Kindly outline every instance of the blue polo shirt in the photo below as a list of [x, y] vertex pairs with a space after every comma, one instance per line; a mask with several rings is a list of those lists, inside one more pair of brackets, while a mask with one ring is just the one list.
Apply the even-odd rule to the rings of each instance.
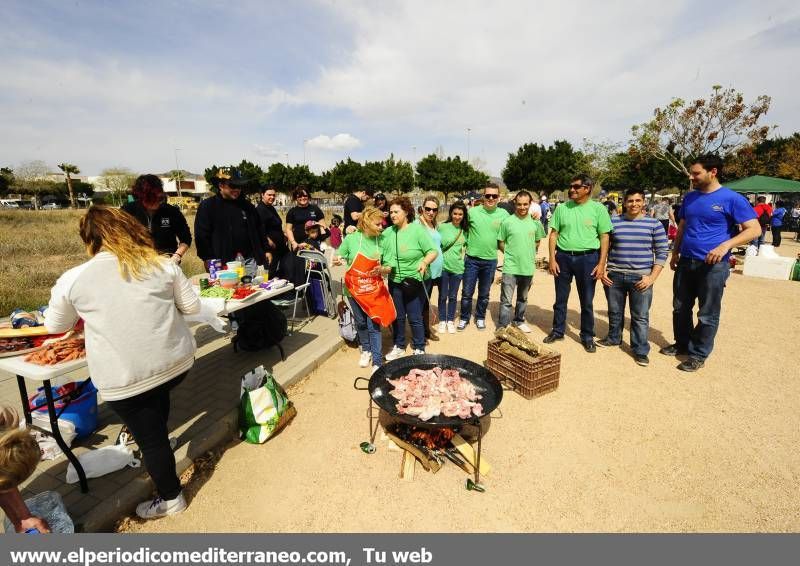
[[756, 218], [755, 211], [745, 197], [724, 186], [710, 193], [704, 193], [698, 190], [694, 190], [687, 194], [678, 212], [678, 218], [684, 220], [685, 224], [680, 253], [682, 257], [704, 260], [711, 250], [734, 236], [736, 225]]

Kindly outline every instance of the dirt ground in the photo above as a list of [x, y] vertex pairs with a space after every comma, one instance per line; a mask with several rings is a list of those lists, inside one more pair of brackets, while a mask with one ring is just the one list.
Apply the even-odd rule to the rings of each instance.
[[[743, 531], [800, 531], [800, 394], [798, 364], [800, 283], [743, 277], [740, 269], [728, 281], [716, 347], [705, 368], [692, 375], [676, 370], [678, 360], [658, 354], [658, 348], [671, 342], [671, 273], [667, 270], [657, 282], [651, 316], [651, 365], [645, 369], [634, 364], [627, 346], [586, 354], [577, 340], [579, 309], [574, 290], [570, 299], [567, 340], [555, 344], [563, 356], [559, 389], [530, 401], [508, 391], [484, 441], [484, 455], [493, 466], [483, 494], [464, 489], [465, 473], [448, 464], [436, 475], [418, 469], [414, 481], [399, 480], [400, 453], [389, 449], [389, 441], [379, 441], [377, 453], [365, 456], [358, 444], [368, 438], [367, 392], [353, 390], [353, 377], [368, 374], [357, 366], [358, 351], [344, 348], [291, 392], [299, 414], [287, 429], [262, 447], [233, 442], [216, 463], [207, 463], [187, 486], [191, 506], [184, 514], [147, 523], [129, 522], [125, 530], [142, 532], [501, 532], [598, 531], [650, 532]], [[490, 330], [480, 332], [473, 327], [430, 344], [427, 351], [454, 354], [482, 363], [497, 314], [499, 286], [492, 287]], [[552, 277], [537, 271], [529, 299], [528, 320], [535, 327], [532, 336], [539, 342], [550, 328], [554, 295]], [[597, 337], [603, 337], [607, 329], [606, 300], [598, 287], [595, 303]], [[780, 254], [795, 257], [800, 245], [786, 240]]]

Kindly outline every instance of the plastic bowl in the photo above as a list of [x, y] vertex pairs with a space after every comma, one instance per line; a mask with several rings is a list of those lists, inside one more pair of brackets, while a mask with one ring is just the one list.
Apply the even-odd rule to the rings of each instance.
[[222, 288], [229, 289], [236, 288], [238, 284], [238, 280], [236, 279], [220, 279], [220, 285]]

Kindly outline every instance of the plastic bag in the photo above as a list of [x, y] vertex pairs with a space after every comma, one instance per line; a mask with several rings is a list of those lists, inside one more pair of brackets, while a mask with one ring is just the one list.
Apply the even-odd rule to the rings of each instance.
[[[103, 447], [99, 449], [89, 451], [79, 455], [78, 459], [83, 467], [87, 478], [93, 478], [102, 476], [112, 472], [117, 471], [127, 466], [134, 467], [138, 467], [140, 463], [139, 459], [134, 458], [132, 448], [117, 444], [116, 445]], [[79, 481], [78, 475], [76, 470], [71, 461], [67, 469], [66, 478], [67, 483], [75, 483]]]
[[283, 389], [275, 380], [271, 373], [267, 372], [262, 365], [244, 375], [241, 380], [239, 420], [240, 437], [248, 443], [261, 444], [267, 440], [289, 422], [296, 415], [296, 410]]

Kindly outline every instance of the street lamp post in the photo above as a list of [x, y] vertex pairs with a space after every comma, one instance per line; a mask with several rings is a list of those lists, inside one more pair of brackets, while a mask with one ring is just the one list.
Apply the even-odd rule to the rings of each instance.
[[412, 178], [412, 189], [413, 191], [416, 187], [416, 162], [417, 164], [416, 156], [416, 152], [417, 146], [412, 146], [413, 155]]
[[287, 168], [289, 165], [289, 154], [287, 153], [285, 153], [286, 163]]
[[469, 164], [470, 156], [470, 138], [471, 128], [467, 128], [467, 161]]
[[182, 176], [178, 160], [178, 151], [181, 151], [181, 148], [176, 148], [174, 149], [176, 168], [176, 184], [177, 194], [179, 199], [179, 203], [181, 203], [181, 209], [182, 207], [182, 197], [180, 185]]
[[306, 145], [308, 140], [304, 138], [303, 143], [303, 164], [305, 165], [307, 164], [306, 155]]

